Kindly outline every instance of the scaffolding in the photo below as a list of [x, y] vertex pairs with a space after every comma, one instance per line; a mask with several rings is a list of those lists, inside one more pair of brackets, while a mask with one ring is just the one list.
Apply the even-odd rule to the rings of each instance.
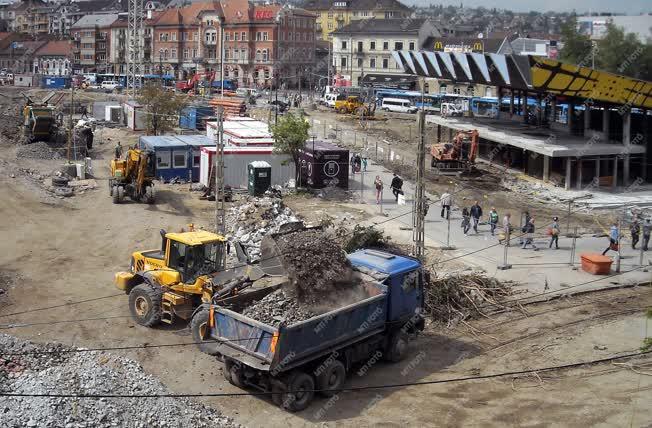
[[141, 83], [143, 67], [144, 33], [143, 21], [144, 9], [144, 0], [129, 0], [128, 9], [128, 19], [127, 42], [128, 46], [127, 65], [127, 83], [126, 91], [128, 96], [132, 98], [135, 97], [137, 90], [141, 87]]

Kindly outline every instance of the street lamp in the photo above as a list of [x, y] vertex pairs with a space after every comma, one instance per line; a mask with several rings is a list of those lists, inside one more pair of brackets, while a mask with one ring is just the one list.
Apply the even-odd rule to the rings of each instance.
[[163, 69], [162, 62], [163, 50], [164, 49], [160, 48], [159, 53], [159, 75], [160, 73], [161, 88], [163, 85]]

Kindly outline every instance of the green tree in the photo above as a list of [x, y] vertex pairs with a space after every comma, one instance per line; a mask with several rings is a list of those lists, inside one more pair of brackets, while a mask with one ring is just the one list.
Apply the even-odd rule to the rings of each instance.
[[148, 135], [161, 135], [169, 131], [178, 125], [178, 116], [182, 108], [186, 106], [187, 100], [186, 96], [174, 94], [162, 88], [157, 84], [147, 84], [142, 89], [140, 95], [136, 100], [146, 109], [146, 131]]
[[577, 27], [577, 20], [573, 15], [565, 23], [561, 25], [561, 40], [563, 43], [563, 47], [560, 52], [560, 59], [563, 61], [574, 64], [581, 64], [585, 66], [591, 66], [590, 60], [586, 61], [590, 56], [592, 45], [591, 41], [588, 36], [579, 33]]
[[626, 34], [623, 29], [608, 23], [606, 35], [597, 42], [598, 50], [596, 57], [596, 68], [618, 74], [621, 74], [636, 78], [646, 79], [650, 79], [650, 68], [652, 67], [649, 63], [652, 52], [649, 45], [646, 45], [640, 42], [634, 33], [630, 33]]
[[279, 118], [278, 123], [271, 127], [272, 134], [275, 140], [274, 147], [274, 152], [287, 154], [291, 156], [295, 164], [296, 178], [298, 179], [300, 171], [299, 155], [309, 137], [308, 132], [310, 128], [310, 124], [305, 119], [302, 115], [295, 115], [291, 113], [287, 114]]

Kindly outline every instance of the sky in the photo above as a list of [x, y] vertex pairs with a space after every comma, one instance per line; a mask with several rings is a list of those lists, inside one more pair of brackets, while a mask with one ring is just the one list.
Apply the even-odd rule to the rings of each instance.
[[579, 14], [590, 10], [593, 12], [614, 12], [630, 14], [636, 14], [652, 12], [652, 0], [626, 0], [625, 2], [610, 0], [576, 0], [572, 1], [564, 0], [548, 0], [544, 1], [538, 0], [452, 0], [403, 0], [404, 3], [410, 5], [426, 5], [433, 4], [454, 5], [459, 6], [461, 1], [464, 6], [494, 8], [507, 9], [515, 11], [557, 11], [562, 12], [576, 10]]

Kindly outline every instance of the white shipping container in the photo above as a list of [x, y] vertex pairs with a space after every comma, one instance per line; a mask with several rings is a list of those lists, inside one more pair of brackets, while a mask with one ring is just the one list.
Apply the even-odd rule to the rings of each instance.
[[120, 106], [105, 106], [105, 120], [109, 122], [113, 122], [116, 123], [120, 121], [120, 116], [121, 110], [122, 110]]
[[[295, 168], [291, 156], [284, 154], [275, 154], [272, 147], [229, 147], [224, 149], [225, 179], [225, 184], [234, 188], [247, 188], [248, 173], [247, 166], [250, 163], [256, 161], [264, 161], [269, 163], [272, 169], [271, 180], [271, 185], [283, 185], [295, 177]], [[200, 170], [200, 183], [209, 187], [209, 177], [216, 149], [215, 147], [201, 147]]]

